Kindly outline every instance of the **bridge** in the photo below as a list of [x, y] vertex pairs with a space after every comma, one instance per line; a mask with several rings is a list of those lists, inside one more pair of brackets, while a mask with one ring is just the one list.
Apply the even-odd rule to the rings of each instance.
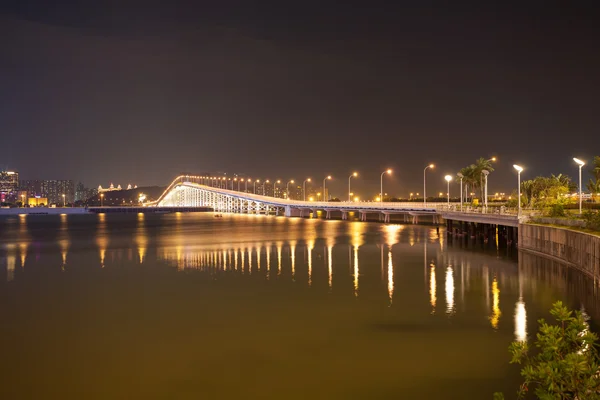
[[402, 215], [404, 222], [418, 223], [420, 217], [429, 216], [433, 223], [440, 223], [442, 218], [447, 221], [458, 221], [462, 223], [494, 225], [518, 227], [519, 219], [512, 210], [498, 210], [488, 213], [468, 209], [460, 210], [456, 204], [440, 203], [430, 203], [420, 206], [413, 202], [323, 202], [291, 200], [220, 188], [206, 184], [206, 180], [198, 176], [182, 175], [175, 178], [156, 201], [147, 205], [151, 207], [209, 207], [218, 212], [272, 215], [283, 215], [289, 217], [317, 217], [320, 210], [328, 220], [335, 215], [346, 221], [350, 212], [358, 213], [361, 221], [366, 221], [369, 215], [377, 215], [380, 222], [390, 222], [391, 215]]

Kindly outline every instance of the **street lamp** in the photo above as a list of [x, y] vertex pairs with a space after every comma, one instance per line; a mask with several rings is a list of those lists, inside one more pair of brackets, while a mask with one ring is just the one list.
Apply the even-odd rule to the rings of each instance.
[[306, 182], [311, 182], [311, 178], [307, 178], [307, 179], [303, 181], [303, 200], [306, 201]]
[[332, 178], [329, 174], [328, 176], [324, 178], [323, 183], [323, 193], [324, 201], [326, 201], [327, 195], [326, 184], [326, 180], [331, 180]]
[[447, 175], [446, 174], [445, 179], [447, 182], [447, 201], [448, 207], [450, 202], [450, 197], [449, 186], [451, 179], [452, 181], [452, 177], [451, 175]]
[[348, 200], [350, 203], [351, 199], [351, 178], [353, 177], [357, 177], [358, 175], [358, 173], [357, 172], [353, 172], [349, 177], [348, 184]]
[[253, 190], [253, 194], [256, 194], [256, 184], [257, 182], [260, 183], [260, 181], [261, 180], [257, 179], [254, 181]]
[[462, 212], [463, 206], [463, 180], [464, 176], [462, 173], [458, 173], [457, 175], [460, 179], [460, 209]]
[[249, 177], [246, 181], [245, 179], [245, 193], [249, 192], [248, 191], [248, 187], [247, 189], [248, 182], [251, 182], [251, 180]]
[[290, 196], [289, 189], [289, 184], [292, 183], [293, 185], [294, 181], [295, 180], [289, 180], [291, 181], [287, 182], [286, 187], [286, 197], [289, 201], [289, 194]]
[[103, 207], [103, 202], [104, 194], [102, 194], [104, 193], [100, 194], [101, 203], [101, 207]]
[[521, 196], [520, 177], [521, 173], [523, 170], [524, 169], [520, 166], [515, 164], [513, 166], [516, 171], [517, 169], [518, 175], [518, 217], [520, 217], [521, 213]]
[[428, 168], [434, 169], [433, 168], [435, 167], [434, 164], [430, 164], [424, 168], [424, 206], [426, 203], [426, 172]]
[[586, 163], [577, 158], [573, 158], [574, 161], [578, 164], [579, 168], [579, 213], [581, 216], [582, 212], [582, 168], [585, 164]]
[[320, 200], [321, 193], [319, 191], [317, 194], [317, 201], [321, 201]]
[[266, 194], [265, 187], [266, 183], [270, 183], [270, 182], [268, 179], [264, 181], [263, 184], [263, 191], [262, 195], [265, 196], [266, 196]]
[[487, 170], [482, 170], [482, 174], [483, 174], [485, 178], [484, 179], [485, 183], [484, 190], [484, 208], [486, 211], [487, 213], [488, 193], [487, 186], [488, 180], [488, 176], [490, 172]]
[[63, 207], [66, 207], [66, 197], [64, 193], [62, 194], [63, 200]]
[[383, 178], [384, 174], [391, 174], [392, 172], [392, 170], [390, 169], [385, 170], [387, 171], [382, 172], [380, 180], [380, 191], [381, 189], [380, 198], [380, 203], [383, 202]]

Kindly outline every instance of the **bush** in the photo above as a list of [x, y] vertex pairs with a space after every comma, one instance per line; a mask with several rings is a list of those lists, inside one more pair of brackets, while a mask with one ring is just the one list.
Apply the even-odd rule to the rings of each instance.
[[565, 217], [566, 215], [564, 207], [564, 205], [560, 203], [556, 203], [556, 204], [551, 205], [548, 211], [548, 216], [554, 218], [561, 217]]
[[[550, 312], [556, 320], [556, 324], [547, 324], [543, 319], [539, 320], [540, 327], [535, 346], [538, 350], [534, 356], [530, 355], [530, 349], [526, 341], [512, 343], [509, 348], [512, 355], [511, 363], [524, 364], [520, 374], [525, 380], [518, 392], [518, 398], [523, 399], [529, 392], [533, 392], [538, 399], [574, 399], [583, 400], [600, 399], [600, 369], [597, 348], [598, 337], [593, 333], [589, 331], [588, 325], [580, 311], [570, 311], [559, 301], [554, 304]], [[503, 395], [495, 392], [494, 399], [503, 399]]]
[[598, 211], [587, 210], [583, 212], [583, 218], [586, 222], [586, 228], [589, 229], [593, 230], [600, 231], [600, 212]]

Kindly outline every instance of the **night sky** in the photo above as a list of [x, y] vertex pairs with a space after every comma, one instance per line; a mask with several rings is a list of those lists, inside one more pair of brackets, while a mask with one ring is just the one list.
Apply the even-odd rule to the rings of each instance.
[[309, 176], [318, 181], [332, 173], [332, 193], [344, 195], [350, 173], [355, 169], [362, 175], [352, 183], [363, 196], [378, 192], [380, 172], [389, 167], [395, 170], [384, 191], [400, 195], [422, 191], [423, 167], [433, 161], [438, 167], [427, 175], [431, 193], [446, 189], [443, 176], [484, 157], [498, 156], [497, 170], [489, 177], [490, 192], [509, 191], [517, 184], [512, 163], [524, 165], [523, 178], [562, 172], [577, 177], [573, 156], [590, 161], [593, 155], [600, 155], [600, 14], [565, 1], [566, 8], [553, 7], [554, 2], [460, 2], [364, 2], [292, 2], [216, 1], [212, 2], [98, 0], [94, 1], [37, 1], [5, 1], [0, 10], [0, 166], [19, 171], [22, 179], [72, 179], [93, 186], [109, 184], [165, 185], [180, 172], [222, 171], [262, 178], [301, 179]]

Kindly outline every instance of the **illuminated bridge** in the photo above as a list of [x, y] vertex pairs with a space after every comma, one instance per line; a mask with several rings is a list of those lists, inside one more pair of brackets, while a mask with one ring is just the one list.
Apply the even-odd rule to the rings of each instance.
[[462, 211], [458, 204], [438, 203], [428, 203], [424, 206], [419, 207], [413, 202], [320, 202], [291, 200], [220, 188], [205, 184], [206, 180], [198, 176], [181, 175], [170, 184], [157, 201], [147, 205], [157, 207], [209, 207], [218, 212], [272, 215], [284, 215], [288, 217], [317, 217], [320, 210], [327, 220], [334, 216], [346, 220], [350, 211], [360, 215], [360, 221], [366, 221], [368, 216], [377, 215], [380, 221], [390, 222], [390, 215], [402, 215], [404, 222], [418, 223], [419, 217], [428, 216], [433, 223], [440, 223], [442, 218], [446, 221], [449, 231], [462, 232], [491, 229], [496, 226], [516, 228], [526, 217], [518, 217], [514, 211], [501, 209], [488, 210], [482, 209], [472, 210], [466, 207]]
[[313, 218], [317, 218], [317, 211], [322, 211], [326, 218], [330, 219], [334, 214], [348, 220], [348, 213], [354, 212], [360, 215], [361, 221], [366, 221], [368, 215], [378, 215], [380, 221], [389, 222], [391, 214], [398, 214], [404, 216], [404, 221], [416, 223], [421, 216], [430, 216], [434, 223], [438, 223], [440, 214], [439, 208], [443, 203], [430, 203], [425, 207], [415, 207], [415, 203], [363, 202], [320, 202], [291, 200], [226, 189], [205, 185], [201, 177], [193, 176], [179, 176], [170, 184], [157, 201], [149, 204], [149, 206], [166, 207], [211, 207], [217, 212], [275, 215], [284, 215], [290, 217], [308, 217], [312, 214]]

